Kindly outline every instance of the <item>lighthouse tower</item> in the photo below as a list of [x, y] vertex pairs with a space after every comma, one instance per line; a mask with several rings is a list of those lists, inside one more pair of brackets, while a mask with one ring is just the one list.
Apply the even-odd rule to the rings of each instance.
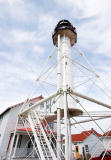
[[73, 82], [72, 69], [71, 47], [77, 42], [77, 37], [76, 28], [72, 26], [72, 24], [67, 20], [61, 20], [57, 25], [54, 30], [54, 32], [52, 36], [53, 42], [53, 43], [57, 48], [58, 46], [58, 61], [57, 80], [57, 88], [59, 92], [63, 93], [63, 98], [62, 96], [57, 107], [57, 111], [54, 112], [57, 113], [57, 134], [58, 132], [57, 139], [57, 143], [58, 149], [60, 146], [60, 120], [63, 116], [64, 117], [65, 129], [65, 156], [66, 160], [72, 159], [71, 158], [71, 142], [70, 123], [70, 118], [82, 114], [82, 110], [78, 109], [75, 102], [70, 95], [73, 90], [73, 86], [74, 86]]

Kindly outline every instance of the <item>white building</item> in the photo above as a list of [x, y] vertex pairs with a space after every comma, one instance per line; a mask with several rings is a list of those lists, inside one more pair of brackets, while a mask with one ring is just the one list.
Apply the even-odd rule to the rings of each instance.
[[84, 159], [87, 159], [87, 156], [91, 156], [94, 157], [99, 156], [104, 149], [103, 143], [102, 142], [100, 138], [102, 135], [98, 133], [93, 129], [90, 130], [81, 132], [80, 134], [72, 134], [72, 146], [73, 158], [74, 156], [77, 160], [78, 159], [82, 157], [84, 157]]
[[[5, 110], [5, 111], [0, 114], [0, 160], [7, 159], [8, 159], [9, 154], [10, 150], [11, 143], [14, 131], [16, 124], [16, 120], [17, 122], [18, 115], [23, 104], [24, 103], [20, 103], [13, 106], [9, 107]], [[13, 153], [13, 159], [17, 159], [18, 156], [20, 160], [26, 157], [30, 154], [30, 159], [35, 157], [36, 159], [38, 155], [33, 151], [32, 153], [33, 148], [34, 149], [31, 141], [29, 137], [28, 132], [32, 138], [34, 143], [34, 140], [31, 129], [29, 128], [26, 129], [21, 121], [19, 118], [18, 123], [16, 130], [16, 134], [14, 143], [12, 149], [13, 147], [12, 155]], [[28, 101], [27, 105], [24, 107], [29, 107], [33, 104], [42, 99], [44, 98], [41, 96], [40, 96], [29, 100]], [[50, 107], [47, 105], [45, 106], [41, 105], [39, 109], [42, 111], [43, 110], [48, 111], [46, 110]], [[56, 138], [56, 128], [51, 122], [50, 125], [49, 123], [50, 127], [52, 127], [53, 131], [53, 132], [55, 135]], [[50, 133], [48, 130], [47, 125], [46, 127], [47, 133], [45, 134], [50, 135]], [[53, 139], [53, 144], [54, 142], [56, 147], [56, 143]], [[39, 132], [38, 130], [37, 132]], [[52, 138], [51, 136], [50, 138]]]

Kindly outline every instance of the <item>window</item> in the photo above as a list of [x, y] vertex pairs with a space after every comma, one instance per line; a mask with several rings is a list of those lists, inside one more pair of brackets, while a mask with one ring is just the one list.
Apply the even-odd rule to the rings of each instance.
[[19, 136], [18, 144], [17, 148], [20, 148], [22, 140], [22, 135]]
[[31, 139], [28, 144], [28, 148], [31, 148], [32, 144]]
[[[29, 143], [28, 143], [28, 148], [32, 148], [34, 142], [34, 137], [32, 137], [32, 140], [29, 141]], [[33, 142], [32, 142], [33, 141]]]
[[85, 148], [86, 152], [89, 152], [89, 148], [88, 145], [85, 145]]
[[49, 101], [47, 101], [46, 104], [46, 109], [50, 108], [49, 107]]
[[109, 157], [111, 157], [111, 152], [107, 152], [109, 153]]
[[77, 143], [74, 143], [74, 145], [77, 145]]
[[51, 100], [50, 100], [46, 102], [46, 110], [47, 110], [51, 112]]
[[29, 107], [33, 105], [33, 103], [29, 103]]
[[62, 148], [64, 154], [65, 152], [65, 145], [63, 143]]
[[40, 107], [40, 109], [43, 109], [44, 108], [44, 104], [41, 104]]
[[47, 129], [50, 130], [50, 129], [53, 130], [54, 128], [54, 124], [50, 122], [51, 123], [48, 123]]

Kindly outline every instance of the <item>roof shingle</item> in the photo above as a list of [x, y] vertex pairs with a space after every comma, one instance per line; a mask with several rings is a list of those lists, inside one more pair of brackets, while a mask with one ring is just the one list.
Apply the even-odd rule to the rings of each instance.
[[[94, 133], [96, 135], [99, 137], [103, 136], [102, 135], [98, 133], [92, 128], [91, 130], [81, 132], [80, 134], [72, 134], [71, 136], [72, 142], [80, 142], [84, 141], [87, 137]], [[65, 141], [66, 140], [63, 140], [63, 144]]]
[[103, 134], [103, 136], [111, 136], [111, 130]]

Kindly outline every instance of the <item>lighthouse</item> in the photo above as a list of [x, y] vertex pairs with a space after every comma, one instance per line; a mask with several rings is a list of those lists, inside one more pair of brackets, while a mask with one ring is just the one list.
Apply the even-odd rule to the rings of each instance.
[[72, 64], [71, 47], [73, 47], [77, 41], [77, 37], [76, 28], [67, 20], [61, 20], [57, 25], [54, 30], [54, 32], [52, 36], [53, 42], [53, 43], [58, 49], [57, 61], [58, 65], [57, 74], [57, 90], [63, 95], [60, 99], [58, 104], [57, 109], [55, 112], [57, 115], [57, 134], [58, 132], [57, 139], [57, 147], [59, 148], [61, 144], [60, 143], [61, 139], [60, 141], [60, 119], [63, 118], [64, 118], [65, 130], [65, 156], [66, 160], [72, 159], [71, 158], [72, 153], [71, 150], [71, 139], [70, 122], [70, 118], [76, 116], [81, 115], [83, 111], [78, 108], [77, 107], [76, 103], [72, 98], [70, 95], [73, 90], [74, 86], [72, 71]]

